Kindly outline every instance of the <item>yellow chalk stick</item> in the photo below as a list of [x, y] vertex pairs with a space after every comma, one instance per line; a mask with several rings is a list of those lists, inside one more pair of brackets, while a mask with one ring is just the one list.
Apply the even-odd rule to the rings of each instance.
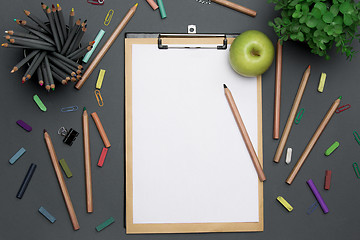
[[290, 213], [293, 209], [293, 208], [283, 197], [279, 196], [278, 195], [277, 199]]
[[322, 93], [324, 88], [326, 77], [326, 73], [322, 73], [320, 79], [318, 87], [318, 91]]
[[101, 89], [102, 83], [104, 78], [105, 72], [105, 70], [101, 69], [100, 70], [97, 81], [96, 86], [97, 89]]

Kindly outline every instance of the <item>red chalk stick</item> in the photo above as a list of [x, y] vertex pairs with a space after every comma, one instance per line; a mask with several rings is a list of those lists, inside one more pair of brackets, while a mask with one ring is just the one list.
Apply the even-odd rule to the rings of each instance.
[[331, 174], [332, 174], [331, 170], [326, 170], [325, 175], [325, 183], [324, 188], [325, 190], [329, 190], [330, 188], [331, 178]]
[[97, 165], [100, 167], [102, 167], [106, 156], [107, 154], [108, 148], [103, 147], [103, 150], [102, 151]]

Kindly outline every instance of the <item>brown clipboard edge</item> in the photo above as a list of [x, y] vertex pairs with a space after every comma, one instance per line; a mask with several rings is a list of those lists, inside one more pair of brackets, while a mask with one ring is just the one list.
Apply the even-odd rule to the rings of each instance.
[[[125, 187], [126, 205], [125, 209], [126, 217], [126, 234], [163, 233], [194, 233], [217, 232], [255, 232], [264, 230], [263, 195], [263, 182], [258, 181], [259, 201], [259, 222], [244, 222], [214, 223], [187, 223], [133, 224], [133, 193], [132, 184], [133, 180], [132, 149], [132, 87], [132, 44], [157, 44], [157, 38], [125, 38], [125, 175]], [[257, 78], [257, 92], [258, 96], [257, 100], [258, 110], [258, 157], [263, 167], [263, 151], [262, 128], [262, 79], [259, 75]], [[195, 38], [188, 39], [180, 38], [167, 39], [165, 43], [172, 44], [219, 44], [219, 39], [209, 38], [203, 38], [199, 39]], [[234, 38], [229, 38], [227, 43], [231, 44]], [[217, 52], [222, 50], [213, 50]]]

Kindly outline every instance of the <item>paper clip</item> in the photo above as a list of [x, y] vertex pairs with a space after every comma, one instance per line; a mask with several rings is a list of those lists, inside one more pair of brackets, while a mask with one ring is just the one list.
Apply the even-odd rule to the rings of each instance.
[[75, 105], [73, 106], [61, 108], [61, 112], [70, 112], [77, 111], [78, 110], [78, 106]]
[[104, 0], [87, 0], [88, 3], [95, 5], [103, 5], [104, 4]]
[[104, 25], [107, 26], [110, 24], [112, 17], [114, 13], [114, 10], [110, 9], [105, 18]]
[[306, 213], [309, 215], [313, 212], [314, 212], [314, 211], [317, 207], [318, 206], [317, 202], [315, 202], [308, 208]]
[[305, 111], [304, 108], [301, 108], [295, 119], [295, 124], [299, 124], [299, 123], [302, 118], [304, 111]]
[[102, 107], [103, 105], [103, 100], [101, 94], [99, 90], [95, 90], [94, 92], [99, 106]]
[[357, 177], [358, 178], [360, 178], [360, 173], [358, 165], [355, 161], [352, 165], [353, 165], [354, 170]]
[[358, 133], [356, 132], [358, 131], [354, 131], [353, 134], [355, 138], [355, 139], [358, 143], [360, 146], [360, 137]]
[[339, 113], [346, 110], [350, 108], [352, 106], [350, 104], [346, 104], [346, 105], [341, 106], [336, 109], [336, 113]]

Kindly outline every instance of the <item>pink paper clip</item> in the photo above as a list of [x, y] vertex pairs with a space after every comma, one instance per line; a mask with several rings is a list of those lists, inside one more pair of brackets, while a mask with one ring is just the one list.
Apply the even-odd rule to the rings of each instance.
[[104, 4], [104, 0], [87, 0], [88, 3], [95, 5], [103, 5]]
[[346, 104], [346, 105], [341, 106], [336, 109], [336, 113], [339, 113], [346, 110], [350, 108], [352, 106], [350, 104]]

